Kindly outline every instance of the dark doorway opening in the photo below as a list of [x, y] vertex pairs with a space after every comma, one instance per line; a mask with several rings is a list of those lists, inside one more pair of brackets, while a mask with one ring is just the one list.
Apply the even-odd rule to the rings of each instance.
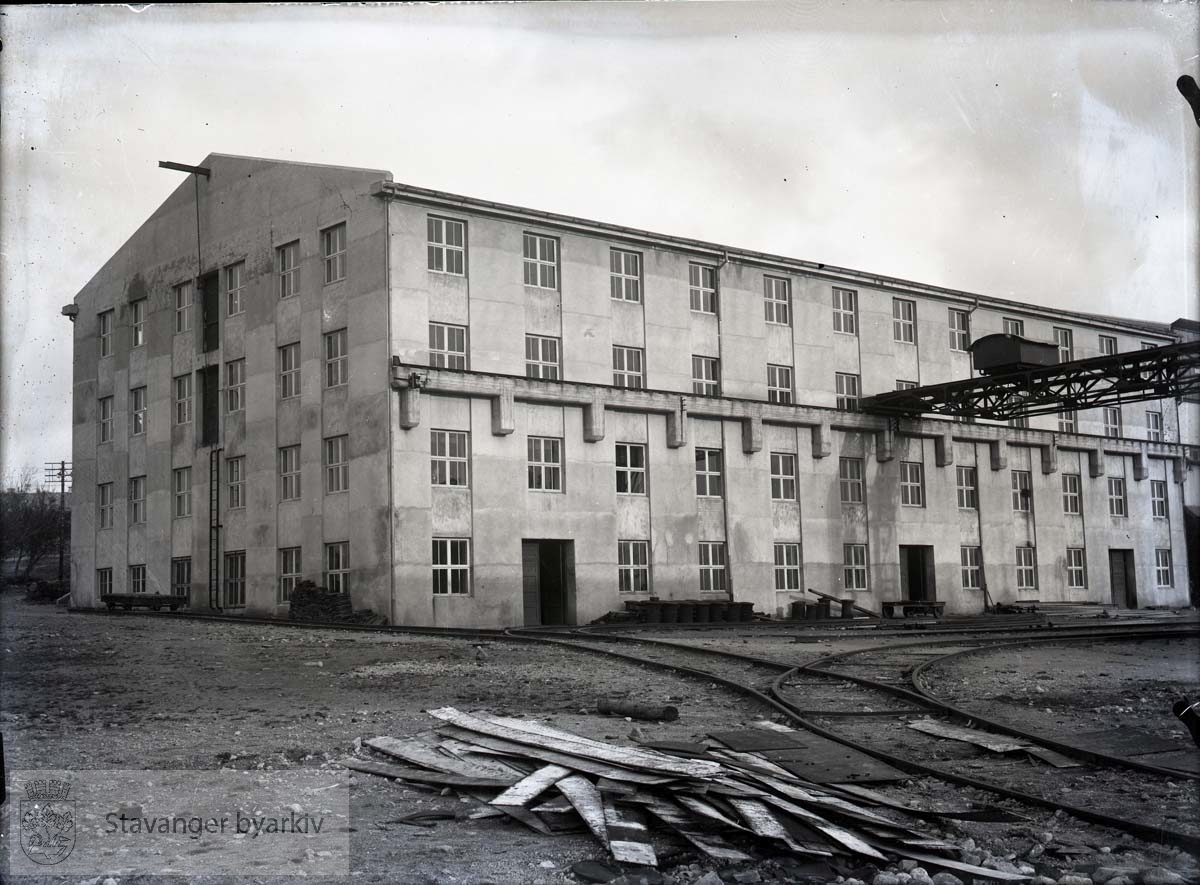
[[522, 549], [524, 621], [526, 626], [554, 625], [573, 625], [575, 621], [575, 565], [573, 541], [553, 540], [522, 540]]
[[219, 349], [220, 310], [218, 276], [217, 272], [212, 272], [201, 277], [199, 285], [203, 325], [202, 344], [202, 352], [210, 352]]
[[1138, 605], [1133, 551], [1126, 549], [1109, 549], [1111, 602], [1121, 608], [1137, 609]]
[[933, 546], [921, 545], [899, 545], [900, 561], [901, 599], [905, 601], [928, 602], [936, 601], [933, 550]]
[[220, 412], [219, 408], [220, 396], [218, 366], [208, 366], [199, 371], [201, 402], [201, 423], [200, 446], [207, 446], [217, 445], [220, 437]]

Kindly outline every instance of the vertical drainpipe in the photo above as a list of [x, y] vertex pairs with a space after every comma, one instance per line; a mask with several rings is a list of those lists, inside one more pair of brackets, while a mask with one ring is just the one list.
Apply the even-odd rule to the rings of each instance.
[[[729, 458], [727, 453], [726, 419], [721, 420], [721, 437], [723, 468], [722, 504], [724, 531], [726, 538], [726, 593], [730, 602], [734, 601], [734, 583], [732, 578], [733, 564], [731, 528], [729, 508]], [[729, 261], [728, 252], [722, 252], [717, 267], [717, 312], [719, 353], [718, 357], [721, 375], [720, 384], [721, 396], [726, 395], [723, 388], [724, 376], [724, 339], [723, 335], [724, 293], [721, 270]]]
[[388, 505], [387, 510], [389, 547], [388, 553], [389, 623], [396, 625], [395, 571], [395, 533], [393, 468], [394, 448], [393, 439], [397, 417], [394, 413], [398, 395], [391, 387], [391, 361], [392, 329], [391, 316], [390, 219], [390, 199], [384, 190], [382, 201], [384, 220], [384, 265], [385, 271], [384, 290], [386, 305], [387, 350], [385, 388], [388, 394], [387, 421], [388, 425], [387, 446], [387, 460]]

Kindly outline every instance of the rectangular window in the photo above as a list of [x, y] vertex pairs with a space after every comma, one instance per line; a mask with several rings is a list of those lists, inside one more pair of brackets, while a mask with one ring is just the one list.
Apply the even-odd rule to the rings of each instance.
[[1155, 518], [1166, 518], [1168, 515], [1168, 506], [1167, 499], [1168, 491], [1166, 482], [1159, 480], [1151, 480], [1150, 485], [1152, 509], [1152, 516]]
[[644, 351], [640, 348], [620, 346], [614, 346], [612, 359], [613, 365], [613, 385], [619, 387], [633, 389], [641, 389], [645, 387], [644, 372]]
[[916, 381], [896, 379], [895, 388], [898, 391], [915, 389], [919, 386]]
[[428, 269], [435, 272], [461, 276], [465, 276], [465, 222], [429, 216], [427, 220], [428, 250]]
[[346, 223], [341, 223], [322, 230], [320, 234], [324, 276], [324, 285], [343, 280], [346, 275]]
[[1015, 548], [1016, 564], [1016, 583], [1018, 593], [1036, 590], [1037, 586], [1036, 551], [1033, 546], [1022, 546]]
[[703, 448], [695, 448], [695, 457], [696, 492], [699, 497], [721, 497], [723, 493], [722, 470], [722, 453], [721, 449]]
[[836, 408], [848, 411], [857, 411], [860, 394], [859, 378], [858, 374], [836, 373], [835, 378], [836, 400]]
[[97, 491], [98, 513], [98, 530], [111, 529], [113, 524], [113, 483], [100, 483]]
[[243, 313], [245, 308], [243, 297], [245, 262], [241, 261], [230, 265], [224, 269], [227, 300], [227, 316], [233, 316]]
[[693, 263], [689, 265], [689, 287], [690, 309], [697, 312], [713, 314], [718, 313], [717, 268], [699, 264]]
[[99, 426], [99, 431], [98, 435], [99, 443], [108, 443], [112, 441], [113, 435], [113, 397], [109, 396], [100, 398], [98, 402]]
[[795, 543], [775, 543], [773, 547], [774, 569], [774, 586], [776, 591], [800, 591], [800, 545]]
[[324, 439], [325, 494], [331, 494], [349, 491], [349, 439], [348, 434]]
[[726, 577], [726, 551], [724, 542], [699, 542], [700, 592], [725, 592], [727, 588]]
[[649, 542], [644, 540], [618, 540], [618, 584], [620, 593], [648, 593], [650, 589]]
[[277, 603], [282, 604], [289, 602], [292, 592], [301, 581], [302, 570], [301, 547], [291, 547], [278, 549], [278, 566], [279, 578]]
[[459, 487], [464, 488], [469, 487], [469, 434], [463, 431], [431, 430], [431, 484], [437, 486]]
[[843, 574], [844, 590], [866, 590], [868, 586], [868, 570], [865, 544], [843, 544]]
[[790, 283], [788, 279], [764, 276], [764, 301], [765, 319], [767, 323], [787, 326], [790, 325]]
[[175, 378], [173, 386], [174, 390], [174, 424], [179, 425], [192, 423], [192, 375], [184, 375]]
[[348, 348], [347, 329], [339, 329], [324, 335], [325, 355], [325, 388], [333, 388], [347, 384], [348, 376]]
[[1081, 514], [1081, 475], [1072, 473], [1062, 473], [1062, 488], [1063, 510], [1065, 514]]
[[1125, 481], [1123, 477], [1107, 477], [1108, 505], [1110, 516], [1117, 517], [1124, 517], [1128, 515], [1125, 487]]
[[175, 303], [175, 334], [189, 332], [192, 327], [191, 319], [192, 315], [194, 284], [190, 281], [174, 287]]
[[864, 481], [863, 472], [864, 464], [863, 459], [842, 457], [839, 461], [839, 475], [840, 501], [844, 504], [864, 504]]
[[1115, 336], [1103, 335], [1099, 335], [1099, 347], [1101, 355], [1116, 355], [1117, 351], [1117, 340]]
[[610, 293], [613, 300], [636, 302], [641, 302], [641, 257], [639, 253], [616, 249], [610, 249]]
[[432, 568], [433, 586], [432, 591], [434, 595], [468, 595], [470, 591], [470, 556], [468, 539], [446, 538], [432, 538]]
[[349, 569], [348, 541], [342, 541], [324, 544], [324, 585], [328, 591], [339, 593], [349, 593]]
[[560, 492], [563, 490], [562, 474], [562, 440], [558, 438], [531, 437], [527, 441], [527, 481], [529, 490]]
[[797, 496], [796, 469], [796, 458], [795, 454], [771, 452], [770, 457], [771, 479], [771, 494], [772, 500], [783, 501], [795, 501]]
[[1155, 349], [1161, 345], [1157, 343], [1153, 342], [1142, 341], [1140, 344], [1140, 350], [1146, 350]]
[[919, 462], [909, 462], [901, 461], [900, 466], [900, 484], [901, 502], [902, 506], [925, 507], [925, 502], [923, 479], [923, 464]]
[[300, 358], [300, 346], [298, 342], [278, 348], [279, 382], [279, 394], [281, 400], [299, 396], [301, 391]]
[[111, 309], [98, 314], [98, 328], [99, 358], [107, 357], [112, 355], [112, 339], [113, 319], [114, 313]]
[[972, 467], [958, 466], [956, 470], [958, 509], [973, 510], [978, 509], [978, 489], [976, 468]]
[[467, 327], [435, 323], [430, 323], [429, 328], [429, 367], [467, 370]]
[[835, 332], [853, 335], [857, 335], [857, 291], [833, 287], [832, 294], [833, 316], [833, 328]]
[[1163, 424], [1161, 411], [1148, 410], [1146, 414], [1147, 438], [1150, 441], [1163, 441]]
[[1155, 573], [1156, 587], [1165, 588], [1173, 587], [1172, 551], [1169, 549], [1160, 549], [1155, 549]]
[[244, 485], [245, 475], [245, 457], [237, 457], [226, 459], [228, 509], [240, 509], [245, 507]]
[[907, 299], [893, 298], [893, 337], [895, 341], [903, 343], [916, 344], [916, 302]]
[[1053, 330], [1054, 341], [1058, 349], [1058, 358], [1060, 363], [1070, 362], [1074, 360], [1073, 343], [1073, 334], [1070, 329], [1059, 327], [1054, 327]]
[[967, 352], [970, 342], [970, 315], [968, 311], [949, 308], [949, 342], [950, 350], [958, 352]]
[[1026, 429], [1029, 427], [1028, 418], [1024, 416], [1020, 416], [1009, 420], [1009, 426], [1018, 429]]
[[299, 294], [300, 288], [299, 249], [299, 240], [276, 248], [276, 270], [278, 278], [278, 290], [280, 299], [285, 299]]
[[693, 355], [692, 360], [693, 393], [697, 395], [710, 396], [720, 396], [720, 367], [718, 358]]
[[642, 444], [617, 442], [615, 448], [616, 493], [626, 495], [646, 495], [646, 446]]
[[246, 602], [245, 591], [246, 570], [245, 563], [245, 551], [230, 551], [225, 554], [224, 561], [224, 606], [230, 608], [237, 608], [244, 607]]
[[146, 476], [138, 476], [129, 478], [129, 488], [128, 501], [129, 517], [128, 521], [130, 525], [146, 523]]
[[146, 431], [147, 409], [147, 390], [144, 386], [130, 390], [130, 410], [131, 424], [130, 435], [135, 436], [144, 435]]
[[1061, 412], [1058, 418], [1058, 429], [1060, 433], [1077, 433], [1077, 415], [1075, 411]]
[[1032, 512], [1032, 476], [1029, 471], [1021, 470], [1011, 470], [1012, 509], [1017, 512]]
[[978, 590], [982, 588], [982, 561], [981, 548], [977, 546], [960, 546], [960, 565], [962, 589], [967, 590]]
[[772, 403], [785, 404], [791, 404], [793, 400], [792, 371], [791, 366], [768, 364], [767, 369], [767, 383], [768, 401]]
[[112, 568], [97, 569], [97, 596], [100, 597], [113, 593], [112, 580]]
[[145, 326], [147, 311], [147, 300], [143, 298], [130, 302], [131, 316], [131, 347], [136, 348], [145, 344]]
[[1006, 317], [1002, 319], [1003, 329], [1003, 333], [1007, 335], [1024, 336], [1024, 324], [1023, 320], [1015, 319]]
[[245, 410], [245, 359], [230, 360], [225, 364], [226, 374], [226, 404], [227, 412], [231, 413]]
[[548, 380], [558, 380], [560, 376], [560, 338], [532, 335], [526, 335], [525, 341], [526, 363], [526, 377], [530, 378]]
[[131, 593], [138, 594], [143, 594], [147, 592], [147, 573], [145, 564], [129, 565], [129, 588]]
[[1086, 548], [1066, 548], [1066, 568], [1067, 588], [1072, 589], [1086, 589], [1087, 585], [1086, 570]]
[[279, 453], [280, 501], [299, 500], [301, 496], [300, 445], [281, 447]]
[[523, 240], [524, 270], [524, 282], [526, 286], [550, 289], [558, 289], [558, 241], [554, 238], [525, 233]]
[[190, 597], [192, 580], [192, 563], [190, 557], [172, 558], [171, 592], [173, 596], [185, 598]]
[[192, 508], [191, 467], [184, 467], [173, 470], [173, 514], [174, 518], [183, 518], [191, 516]]

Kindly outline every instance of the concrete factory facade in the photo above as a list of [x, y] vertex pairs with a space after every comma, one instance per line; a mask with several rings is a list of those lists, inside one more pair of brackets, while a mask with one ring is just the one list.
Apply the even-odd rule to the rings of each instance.
[[1057, 343], [1063, 360], [1132, 350], [1176, 341], [1170, 326], [1069, 313], [395, 184], [387, 172], [211, 155], [209, 177], [189, 176], [78, 294], [75, 326], [72, 575], [74, 604], [91, 607], [106, 592], [177, 593], [201, 609], [216, 599], [226, 609], [259, 615], [285, 613], [290, 592], [304, 578], [349, 591], [355, 608], [370, 608], [397, 624], [453, 626], [587, 622], [633, 598], [734, 598], [776, 615], [808, 587], [878, 610], [886, 600], [937, 599], [948, 613], [978, 613], [990, 601], [1114, 601], [1123, 606], [1188, 604], [1182, 492], [1185, 469], [1174, 399], [1029, 419], [1029, 427], [931, 420], [894, 422], [855, 410], [864, 395], [970, 377], [969, 341], [999, 331]]

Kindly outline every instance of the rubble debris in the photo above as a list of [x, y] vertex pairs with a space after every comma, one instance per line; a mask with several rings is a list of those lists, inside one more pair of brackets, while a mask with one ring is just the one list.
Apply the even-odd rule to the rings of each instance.
[[331, 591], [316, 585], [312, 580], [303, 580], [292, 591], [289, 598], [289, 619], [294, 621], [317, 622], [350, 623], [373, 625], [386, 624], [386, 619], [369, 609], [353, 610], [350, 594]]
[[597, 702], [597, 712], [601, 714], [622, 716], [645, 721], [661, 721], [670, 722], [678, 719], [678, 708], [668, 705], [658, 706], [624, 701], [608, 698], [599, 698]]

